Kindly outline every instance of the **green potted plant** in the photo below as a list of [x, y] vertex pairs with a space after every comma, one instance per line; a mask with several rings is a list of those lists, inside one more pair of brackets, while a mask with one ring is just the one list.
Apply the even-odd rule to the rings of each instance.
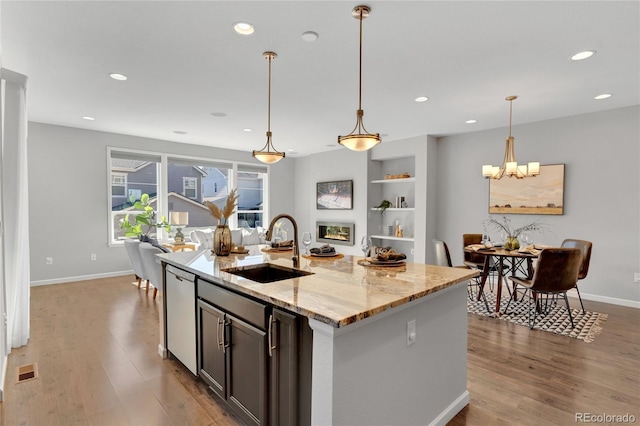
[[162, 216], [160, 222], [156, 222], [156, 213], [150, 203], [150, 196], [146, 193], [141, 196], [140, 200], [135, 200], [134, 196], [130, 196], [129, 201], [136, 210], [143, 211], [134, 216], [133, 223], [130, 218], [128, 213], [121, 223], [121, 229], [124, 229], [126, 237], [137, 237], [142, 241], [150, 239], [150, 233], [157, 228], [161, 228], [170, 233], [171, 227], [165, 216]]

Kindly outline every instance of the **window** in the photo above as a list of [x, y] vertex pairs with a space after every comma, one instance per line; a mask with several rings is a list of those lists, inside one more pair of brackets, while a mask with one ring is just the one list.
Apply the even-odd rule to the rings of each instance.
[[134, 152], [108, 150], [111, 181], [110, 190], [110, 214], [109, 239], [111, 243], [127, 238], [120, 225], [122, 220], [129, 214], [131, 220], [139, 212], [133, 209], [133, 201], [139, 200], [143, 193], [149, 194], [157, 211], [157, 201], [159, 176], [158, 167], [160, 160], [160, 156]]
[[112, 196], [115, 197], [121, 196], [126, 197], [127, 175], [123, 173], [111, 173], [111, 186]]
[[[122, 148], [108, 148], [110, 186], [109, 184], [109, 206], [111, 219], [109, 229], [110, 244], [115, 244], [126, 238], [125, 234], [120, 225], [125, 216], [129, 213], [131, 221], [138, 212], [134, 210], [132, 201], [139, 200], [143, 193], [149, 194], [159, 222], [163, 216], [176, 224], [180, 223], [183, 232], [186, 236], [190, 228], [209, 228], [217, 224], [204, 202], [212, 202], [221, 207], [225, 206], [229, 191], [233, 188], [238, 188], [238, 206], [235, 214], [230, 217], [228, 223], [231, 228], [265, 226], [266, 212], [268, 167], [264, 166], [186, 157], [170, 156], [155, 153], [129, 150]], [[164, 239], [171, 238], [177, 227], [173, 226], [172, 232], [168, 235], [163, 231], [159, 231], [155, 238]]]
[[188, 198], [192, 199], [196, 199], [197, 197], [197, 179], [195, 178], [190, 178], [184, 177], [183, 180], [183, 195]]
[[253, 167], [240, 165], [238, 168], [237, 179], [238, 197], [238, 224], [249, 227], [266, 226], [264, 214], [264, 195], [266, 186], [265, 183], [267, 175], [266, 171], [262, 171]]

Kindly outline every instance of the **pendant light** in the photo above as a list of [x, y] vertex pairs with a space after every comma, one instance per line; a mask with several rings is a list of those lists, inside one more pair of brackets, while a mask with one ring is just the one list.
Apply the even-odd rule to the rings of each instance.
[[357, 120], [356, 125], [349, 135], [343, 136], [338, 136], [338, 143], [354, 151], [365, 151], [380, 143], [381, 139], [379, 133], [373, 134], [368, 133], [363, 124], [363, 117], [364, 113], [362, 109], [362, 104], [361, 100], [362, 96], [362, 20], [370, 15], [370, 7], [361, 4], [353, 9], [352, 14], [354, 18], [359, 19], [360, 25], [360, 37], [359, 72], [359, 106], [357, 112]]
[[263, 57], [268, 60], [268, 101], [268, 126], [266, 134], [267, 138], [267, 141], [262, 150], [252, 152], [253, 157], [266, 164], [272, 164], [277, 162], [284, 158], [286, 153], [277, 151], [273, 146], [271, 138], [272, 137], [272, 133], [270, 129], [270, 114], [271, 92], [271, 66], [272, 60], [276, 58], [278, 54], [268, 51], [263, 53]]
[[484, 178], [501, 179], [505, 174], [510, 177], [514, 176], [519, 179], [526, 177], [534, 177], [540, 174], [540, 162], [529, 162], [527, 166], [523, 165], [518, 166], [515, 156], [514, 144], [515, 138], [511, 135], [512, 117], [512, 104], [513, 100], [517, 99], [517, 96], [509, 96], [504, 99], [510, 102], [509, 136], [506, 140], [505, 152], [502, 166], [482, 165], [482, 173]]

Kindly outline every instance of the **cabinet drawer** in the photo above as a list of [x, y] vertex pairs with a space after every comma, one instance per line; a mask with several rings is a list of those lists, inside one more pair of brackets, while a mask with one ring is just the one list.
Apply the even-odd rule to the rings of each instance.
[[222, 288], [217, 285], [201, 279], [197, 280], [198, 297], [219, 308], [238, 317], [263, 330], [266, 330], [268, 321], [268, 310], [266, 305], [251, 300], [246, 297]]

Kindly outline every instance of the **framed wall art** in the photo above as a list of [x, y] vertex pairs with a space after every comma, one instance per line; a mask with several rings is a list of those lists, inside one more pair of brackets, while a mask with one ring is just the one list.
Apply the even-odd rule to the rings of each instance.
[[316, 203], [317, 209], [332, 209], [345, 210], [353, 208], [353, 180], [344, 180], [342, 181], [318, 182], [316, 190]]
[[521, 179], [505, 177], [498, 180], [490, 178], [489, 187], [489, 213], [506, 214], [562, 215], [564, 205], [564, 178], [565, 164], [556, 164], [552, 165], [540, 165], [540, 175], [533, 177], [528, 177]]

